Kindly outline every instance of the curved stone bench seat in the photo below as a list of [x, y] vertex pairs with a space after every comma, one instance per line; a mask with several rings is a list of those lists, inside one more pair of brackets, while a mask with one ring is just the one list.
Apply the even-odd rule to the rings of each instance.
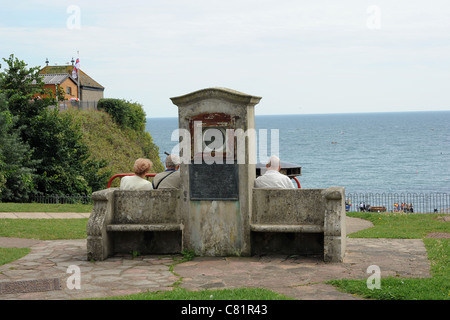
[[273, 189], [267, 188], [253, 189], [252, 200], [252, 215], [250, 221], [251, 240], [252, 254], [266, 254], [275, 253], [280, 254], [321, 255], [325, 261], [334, 262], [342, 262], [345, 252], [345, 240], [346, 236], [345, 225], [345, 189], [341, 187], [333, 187], [325, 189]]
[[[201, 242], [206, 246], [217, 246], [215, 235], [225, 238], [233, 237], [233, 228], [239, 228], [239, 233], [249, 238], [251, 255], [277, 253], [278, 254], [321, 255], [325, 261], [338, 262], [342, 261], [345, 253], [345, 199], [344, 188], [334, 187], [325, 189], [251, 189], [251, 214], [242, 221], [246, 222], [236, 226], [227, 220], [229, 207], [236, 207], [238, 202], [221, 203], [211, 200], [209, 210], [198, 210], [197, 214], [182, 213], [180, 209], [183, 201], [180, 190], [174, 189], [166, 189], [146, 191], [121, 191], [117, 188], [98, 191], [93, 194], [94, 206], [87, 225], [87, 238], [88, 258], [94, 260], [103, 260], [116, 253], [128, 253], [137, 251], [142, 254], [156, 254], [177, 253], [190, 248], [183, 239], [196, 239], [201, 237], [201, 232], [208, 237]], [[212, 216], [215, 220], [215, 225], [198, 224], [198, 228], [184, 228], [187, 223], [194, 223], [206, 216]], [[200, 208], [201, 200], [193, 203]]]
[[111, 188], [92, 193], [94, 207], [87, 224], [87, 242], [88, 260], [103, 260], [116, 253], [123, 253], [138, 252], [142, 254], [153, 254], [176, 253], [181, 252], [182, 234], [183, 227], [180, 222], [179, 189], [167, 189], [143, 191], [122, 191], [117, 188]]
[[129, 232], [150, 231], [180, 231], [182, 230], [182, 226], [178, 224], [113, 224], [107, 226], [107, 231], [116, 232]]
[[324, 232], [324, 230], [323, 226], [317, 225], [270, 225], [254, 224], [250, 224], [250, 230], [254, 232], [289, 232], [312, 233], [320, 233]]

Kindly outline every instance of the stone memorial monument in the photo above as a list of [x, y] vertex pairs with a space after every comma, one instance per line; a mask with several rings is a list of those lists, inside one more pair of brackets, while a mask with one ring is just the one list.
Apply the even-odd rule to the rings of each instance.
[[[262, 98], [223, 88], [212, 88], [198, 91], [171, 99], [174, 104], [178, 106], [179, 126], [191, 140], [184, 145], [180, 140], [180, 147], [182, 162], [181, 169], [181, 218], [184, 223], [183, 242], [184, 246], [195, 251], [199, 255], [216, 256], [239, 255], [251, 255], [249, 219], [251, 214], [251, 199], [253, 184], [256, 177], [255, 106]], [[209, 143], [214, 144], [214, 149], [210, 147]]]
[[89, 259], [102, 260], [116, 253], [136, 250], [143, 254], [177, 253], [185, 249], [192, 250], [199, 256], [245, 256], [268, 253], [320, 255], [325, 261], [341, 262], [345, 254], [345, 191], [342, 186], [324, 189], [255, 189], [254, 184], [256, 176], [256, 152], [255, 107], [262, 98], [223, 88], [208, 88], [170, 99], [178, 108], [181, 167], [180, 165], [181, 189], [173, 189], [142, 191], [121, 191], [116, 188], [106, 189], [93, 193], [94, 207], [87, 226], [87, 250]]

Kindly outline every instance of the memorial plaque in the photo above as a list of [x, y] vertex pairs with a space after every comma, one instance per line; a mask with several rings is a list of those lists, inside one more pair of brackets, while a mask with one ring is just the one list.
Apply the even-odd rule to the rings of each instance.
[[203, 162], [200, 164], [190, 164], [189, 167], [190, 195], [190, 200], [227, 200], [234, 201], [239, 200], [238, 177], [238, 166], [236, 163], [232, 164], [215, 164], [217, 163], [209, 164]]

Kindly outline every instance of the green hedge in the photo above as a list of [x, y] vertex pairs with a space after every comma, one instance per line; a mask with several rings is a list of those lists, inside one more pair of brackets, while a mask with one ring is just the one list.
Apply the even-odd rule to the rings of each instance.
[[101, 99], [98, 103], [97, 108], [106, 112], [111, 115], [114, 121], [123, 128], [129, 128], [140, 132], [145, 130], [146, 116], [141, 104], [137, 103], [130, 102], [122, 99]]

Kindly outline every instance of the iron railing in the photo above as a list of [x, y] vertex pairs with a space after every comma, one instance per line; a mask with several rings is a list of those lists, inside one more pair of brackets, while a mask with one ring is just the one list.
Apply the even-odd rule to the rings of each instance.
[[[423, 193], [348, 193], [346, 195], [347, 211], [366, 211], [368, 206], [371, 208], [385, 208], [387, 212], [424, 213], [450, 213], [450, 194], [442, 193], [431, 193], [427, 194]], [[360, 209], [361, 204], [365, 205], [365, 210]], [[377, 209], [374, 211], [383, 211]]]
[[39, 195], [32, 195], [30, 198], [31, 202], [39, 203], [52, 204], [93, 204], [91, 195], [57, 195], [53, 194], [47, 195], [37, 194]]
[[[450, 213], [450, 194], [442, 193], [432, 193], [428, 194], [418, 193], [347, 193], [346, 196], [347, 211], [367, 211], [368, 208], [375, 208], [377, 211], [415, 213]], [[31, 202], [57, 204], [93, 204], [91, 195], [32, 195], [30, 198]], [[360, 210], [360, 204], [365, 204], [365, 210]], [[385, 210], [379, 210], [376, 208], [385, 208]], [[402, 202], [405, 205], [401, 207]]]
[[[98, 110], [97, 105], [98, 105], [98, 101], [86, 101], [88, 100], [74, 101], [66, 100], [58, 103], [59, 107], [59, 111], [62, 111], [70, 109], [85, 110], [93, 110], [97, 111]], [[56, 105], [51, 105], [53, 106], [49, 106], [49, 109], [54, 109]]]
[[70, 108], [74, 108], [80, 110], [97, 110], [97, 107], [98, 101], [87, 101], [89, 100], [74, 101], [66, 100], [59, 103], [59, 109], [60, 111], [69, 109]]

